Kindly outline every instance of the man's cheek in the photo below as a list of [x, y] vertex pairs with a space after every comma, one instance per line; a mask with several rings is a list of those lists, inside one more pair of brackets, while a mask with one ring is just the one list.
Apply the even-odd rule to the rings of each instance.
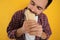
[[31, 5], [28, 6], [30, 7], [28, 8], [33, 9], [33, 6]]

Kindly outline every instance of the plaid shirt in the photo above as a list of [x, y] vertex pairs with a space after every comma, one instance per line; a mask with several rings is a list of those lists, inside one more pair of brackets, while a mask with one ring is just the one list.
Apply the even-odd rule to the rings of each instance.
[[[21, 28], [25, 19], [25, 14], [24, 16], [25, 9], [23, 10], [17, 11], [13, 16], [7, 28], [8, 37], [11, 39], [21, 40], [25, 40], [25, 34], [23, 34], [19, 37], [16, 36], [16, 32], [18, 28]], [[48, 38], [49, 38], [51, 34], [51, 30], [49, 25], [48, 20], [45, 14], [42, 13], [38, 15], [38, 22], [41, 26], [42, 24], [43, 30], [47, 35], [47, 38], [46, 39], [42, 39], [42, 38], [36, 36], [35, 39], [36, 40], [48, 40]]]

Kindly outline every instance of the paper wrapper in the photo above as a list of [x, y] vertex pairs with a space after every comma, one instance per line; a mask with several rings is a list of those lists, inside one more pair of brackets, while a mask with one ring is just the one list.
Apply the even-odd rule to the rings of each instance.
[[[35, 14], [32, 13], [28, 10], [25, 11], [26, 20], [37, 20], [35, 18]], [[25, 33], [26, 39], [27, 40], [35, 40], [35, 36], [33, 35], [31, 35], [27, 33]]]

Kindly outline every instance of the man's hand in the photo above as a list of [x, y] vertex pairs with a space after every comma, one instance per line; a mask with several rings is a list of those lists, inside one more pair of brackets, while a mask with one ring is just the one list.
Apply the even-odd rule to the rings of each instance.
[[26, 20], [28, 21], [24, 21], [24, 23], [22, 27], [17, 30], [17, 35], [19, 36], [23, 34], [24, 33], [29, 33], [31, 35], [37, 36], [43, 38], [41, 39], [45, 39], [47, 36], [45, 32], [43, 32], [43, 30], [42, 25], [39, 25], [36, 21], [32, 20]]
[[33, 35], [40, 37], [41, 37], [43, 31], [41, 30], [43, 30], [41, 25], [37, 24], [36, 25], [32, 25], [36, 28], [31, 28], [30, 30], [30, 34]]
[[32, 20], [26, 20], [28, 21], [24, 21], [23, 28], [25, 33], [26, 32], [30, 34], [30, 35], [34, 35], [40, 37], [41, 37], [42, 31], [43, 30], [41, 25], [39, 25], [36, 21]]

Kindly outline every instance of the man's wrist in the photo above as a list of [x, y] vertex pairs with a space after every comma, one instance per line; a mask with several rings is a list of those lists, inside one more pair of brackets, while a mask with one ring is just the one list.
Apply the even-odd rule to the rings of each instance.
[[17, 30], [16, 34], [18, 38], [20, 36], [25, 33], [24, 32], [24, 31], [22, 27], [18, 29]]
[[42, 32], [41, 38], [44, 39], [46, 39], [47, 38], [47, 34], [44, 32]]

